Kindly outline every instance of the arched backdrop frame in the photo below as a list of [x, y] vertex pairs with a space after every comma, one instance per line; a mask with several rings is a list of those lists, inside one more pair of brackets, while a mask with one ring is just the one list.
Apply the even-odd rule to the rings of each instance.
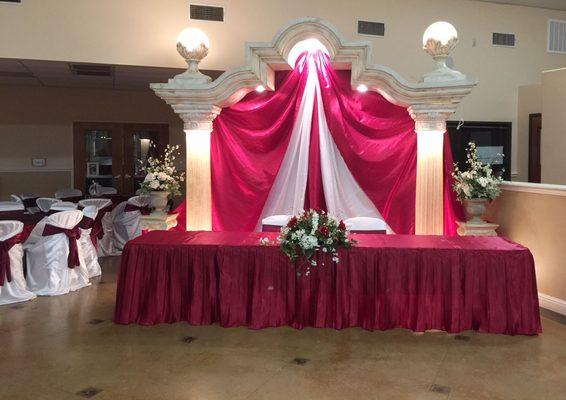
[[270, 90], [274, 90], [275, 71], [290, 69], [287, 58], [294, 44], [307, 39], [318, 39], [327, 49], [335, 69], [351, 69], [351, 82], [353, 89], [363, 84], [370, 90], [377, 91], [394, 104], [406, 107], [414, 121], [417, 137], [417, 172], [415, 222], [415, 233], [420, 234], [443, 234], [443, 141], [447, 119], [452, 115], [463, 98], [471, 92], [477, 81], [460, 74], [436, 75], [432, 80], [425, 75], [420, 82], [409, 82], [388, 67], [372, 64], [372, 43], [365, 41], [348, 42], [329, 22], [314, 17], [304, 17], [292, 21], [280, 29], [271, 42], [250, 42], [245, 45], [246, 65], [228, 70], [213, 81], [199, 74], [189, 73], [180, 74], [165, 83], [154, 83], [150, 86], [158, 96], [168, 103], [183, 120], [187, 146], [186, 150], [187, 162], [186, 168], [187, 230], [212, 230], [210, 142], [213, 120], [224, 108], [235, 104], [249, 92], [261, 85]]

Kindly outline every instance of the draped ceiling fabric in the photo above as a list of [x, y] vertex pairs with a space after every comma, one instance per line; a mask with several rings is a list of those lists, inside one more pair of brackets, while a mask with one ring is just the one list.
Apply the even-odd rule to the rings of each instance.
[[[215, 120], [211, 143], [212, 193], [212, 224], [215, 231], [252, 231], [260, 228], [262, 217], [280, 214], [295, 214], [304, 208], [320, 208], [339, 218], [366, 216], [383, 218], [394, 233], [414, 234], [416, 179], [417, 141], [413, 121], [406, 109], [389, 102], [377, 92], [359, 93], [351, 88], [349, 71], [334, 71], [327, 55], [319, 51], [313, 54], [303, 53], [292, 72], [276, 74], [276, 90], [272, 92], [251, 92], [238, 103], [223, 110]], [[445, 169], [445, 235], [455, 235], [455, 220], [461, 217], [461, 210], [451, 189], [452, 158], [447, 134], [444, 151]], [[185, 229], [185, 213], [183, 204], [179, 210], [178, 229]]]

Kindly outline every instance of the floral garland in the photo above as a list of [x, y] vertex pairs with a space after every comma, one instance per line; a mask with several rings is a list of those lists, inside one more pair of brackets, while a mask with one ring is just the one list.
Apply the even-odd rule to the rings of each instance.
[[184, 182], [184, 172], [177, 172], [174, 161], [179, 153], [179, 145], [173, 146], [167, 145], [164, 152], [163, 159], [149, 157], [147, 161], [147, 166], [145, 170], [147, 173], [140, 187], [141, 193], [144, 194], [148, 194], [153, 191], [165, 191], [169, 192], [173, 195], [177, 195], [181, 194], [180, 187], [180, 182]]
[[348, 232], [343, 221], [335, 219], [323, 211], [311, 209], [291, 218], [286, 226], [282, 228], [278, 239], [280, 248], [289, 258], [293, 263], [300, 257], [304, 257], [310, 265], [316, 266], [317, 262], [313, 258], [317, 251], [321, 251], [332, 255], [332, 261], [339, 263], [338, 248], [351, 248], [356, 242], [348, 237]]
[[490, 164], [484, 164], [478, 160], [476, 146], [474, 142], [469, 142], [468, 147], [466, 150], [467, 155], [467, 159], [466, 163], [469, 168], [465, 171], [461, 171], [456, 163], [452, 175], [455, 180], [453, 188], [457, 195], [459, 201], [471, 199], [487, 199], [492, 200], [499, 196], [501, 190], [500, 185], [503, 180], [500, 176], [494, 176]]

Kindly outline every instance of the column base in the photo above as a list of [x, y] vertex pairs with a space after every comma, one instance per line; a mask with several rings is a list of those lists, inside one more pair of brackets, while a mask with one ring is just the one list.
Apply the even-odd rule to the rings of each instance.
[[465, 222], [457, 221], [458, 227], [457, 231], [458, 235], [463, 236], [497, 236], [496, 230], [499, 226], [498, 224], [490, 223], [476, 224]]
[[177, 218], [178, 214], [156, 213], [154, 212], [149, 215], [142, 215], [140, 218], [140, 225], [142, 230], [167, 230], [172, 228], [177, 225]]

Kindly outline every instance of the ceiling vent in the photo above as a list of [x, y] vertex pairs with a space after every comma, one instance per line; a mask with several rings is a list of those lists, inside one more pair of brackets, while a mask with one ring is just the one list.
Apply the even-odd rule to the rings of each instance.
[[548, 41], [547, 48], [548, 52], [553, 53], [566, 54], [566, 21], [553, 20], [549, 20], [548, 27]]
[[220, 22], [224, 22], [224, 8], [219, 6], [200, 5], [196, 4], [190, 4], [190, 19], [195, 20], [213, 21]]
[[385, 24], [380, 22], [366, 21], [358, 20], [358, 34], [383, 37], [385, 34]]
[[70, 70], [74, 75], [85, 76], [100, 76], [98, 77], [113, 76], [113, 68], [111, 65], [93, 64], [69, 64]]
[[504, 33], [493, 33], [492, 40], [492, 44], [498, 46], [511, 47], [515, 47], [515, 36], [514, 34]]
[[34, 78], [34, 76], [31, 72], [23, 71], [0, 71], [0, 77], [3, 78]]

